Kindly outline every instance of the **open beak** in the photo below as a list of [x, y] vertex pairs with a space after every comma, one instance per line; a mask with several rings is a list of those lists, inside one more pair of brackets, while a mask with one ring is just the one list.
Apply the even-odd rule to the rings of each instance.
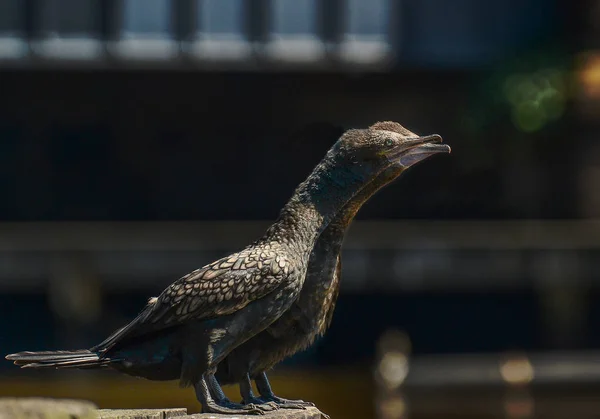
[[434, 134], [432, 135], [422, 136], [404, 139], [402, 145], [391, 152], [388, 156], [393, 163], [399, 163], [403, 165], [402, 161], [405, 156], [411, 155], [415, 156], [425, 153], [429, 155], [436, 153], [446, 152], [450, 153], [450, 147], [441, 143], [443, 138], [440, 135]]
[[435, 154], [444, 153], [450, 153], [452, 149], [448, 145], [437, 142], [433, 143], [424, 143], [418, 146], [409, 149], [400, 155], [396, 162], [403, 167], [409, 167]]

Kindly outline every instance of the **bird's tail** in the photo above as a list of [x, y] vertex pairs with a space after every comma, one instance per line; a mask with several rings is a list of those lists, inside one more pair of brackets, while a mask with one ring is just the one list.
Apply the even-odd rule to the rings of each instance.
[[76, 368], [80, 369], [97, 368], [105, 367], [112, 362], [110, 359], [101, 359], [98, 353], [87, 350], [78, 350], [74, 351], [50, 351], [34, 352], [26, 351], [8, 355], [5, 358], [14, 362], [14, 364], [25, 368]]

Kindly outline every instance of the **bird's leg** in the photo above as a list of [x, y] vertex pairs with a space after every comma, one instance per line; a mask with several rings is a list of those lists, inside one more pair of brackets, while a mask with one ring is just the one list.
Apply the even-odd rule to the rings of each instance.
[[218, 381], [214, 375], [210, 374], [207, 380], [210, 392], [216, 403], [220, 405], [220, 406], [238, 409], [242, 408], [243, 405], [232, 402], [224, 393]]
[[248, 373], [246, 374], [243, 380], [241, 380], [239, 384], [240, 388], [240, 392], [242, 397], [242, 403], [245, 405], [249, 404], [253, 404], [257, 407], [266, 411], [270, 411], [279, 409], [279, 405], [274, 402], [266, 402], [259, 398], [255, 397], [253, 392], [250, 378]]
[[[237, 414], [257, 414], [261, 415], [265, 412], [251, 404], [244, 406], [233, 403], [226, 398], [218, 382], [214, 378], [213, 374], [208, 372], [203, 374], [199, 381], [194, 385], [197, 399], [202, 403], [202, 413]], [[211, 390], [217, 395], [214, 399], [211, 394]]]
[[274, 402], [278, 404], [281, 408], [300, 409], [306, 409], [306, 407], [311, 407], [315, 404], [311, 402], [307, 402], [300, 400], [289, 400], [276, 396], [273, 392], [266, 374], [267, 373], [263, 372], [255, 376], [255, 381], [262, 400], [266, 402]]

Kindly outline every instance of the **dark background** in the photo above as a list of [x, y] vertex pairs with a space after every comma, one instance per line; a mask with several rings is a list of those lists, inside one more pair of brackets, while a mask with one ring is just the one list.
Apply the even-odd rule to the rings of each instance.
[[[108, 55], [85, 63], [44, 55], [34, 47], [23, 57], [4, 57], [0, 65], [0, 302], [2, 306], [0, 352], [91, 346], [136, 314], [146, 300], [181, 275], [236, 249], [257, 237], [344, 129], [367, 126], [379, 120], [395, 120], [419, 134], [440, 133], [453, 152], [416, 166], [369, 201], [359, 213], [344, 254], [344, 284], [330, 331], [314, 347], [286, 362], [292, 373], [299, 365], [318, 372], [337, 367], [360, 373], [374, 365], [378, 338], [387, 330], [402, 330], [409, 336], [413, 355], [596, 350], [600, 344], [596, 331], [599, 319], [596, 259], [600, 244], [600, 229], [594, 220], [600, 215], [598, 125], [597, 2], [522, 0], [390, 1], [385, 41], [391, 50], [386, 59], [364, 67], [329, 56], [311, 65], [282, 65], [274, 58], [213, 64], [183, 55], [174, 60], [139, 60]], [[33, 45], [51, 36], [78, 33], [59, 17], [79, 12], [74, 2], [15, 2], [0, 0], [0, 39], [23, 39]], [[122, 2], [90, 3], [90, 31], [106, 42], [120, 43], [119, 27], [127, 25]], [[319, 3], [318, 39], [335, 44], [344, 13], [361, 2]], [[247, 37], [258, 45], [267, 41], [269, 2], [248, 2], [244, 6]], [[191, 31], [185, 10], [196, 2], [183, 1], [174, 7], [170, 29], [183, 42]], [[0, 370], [9, 380], [22, 374], [5, 361]], [[160, 3], [154, 0], [133, 12], [149, 11]]]

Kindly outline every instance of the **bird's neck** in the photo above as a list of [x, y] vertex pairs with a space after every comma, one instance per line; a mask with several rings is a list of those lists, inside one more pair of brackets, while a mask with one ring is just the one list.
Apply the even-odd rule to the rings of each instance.
[[403, 168], [393, 167], [386, 170], [365, 186], [342, 207], [320, 235], [312, 251], [302, 291], [295, 303], [296, 311], [296, 319], [300, 319], [302, 329], [308, 332], [319, 330], [321, 334], [328, 326], [328, 315], [335, 304], [335, 295], [338, 291], [340, 280], [340, 272], [335, 275], [345, 234], [356, 214], [364, 203], [382, 188], [398, 177], [402, 173]]
[[339, 211], [364, 185], [368, 180], [360, 171], [344, 162], [339, 161], [329, 153], [306, 180], [298, 186], [294, 194], [281, 211], [278, 219], [269, 229], [264, 238], [269, 241], [277, 241], [287, 245], [308, 257], [314, 245], [317, 238]]
[[365, 202], [369, 200], [374, 194], [397, 178], [405, 169], [402, 167], [393, 166], [385, 170], [372, 181], [368, 183], [357, 193], [341, 208], [322, 233], [319, 240], [331, 242], [340, 242], [340, 246], [346, 232], [358, 212]]
[[[381, 189], [399, 176], [403, 172], [403, 168], [393, 167], [386, 170], [366, 185], [338, 211], [336, 215], [321, 233], [310, 257], [310, 263], [306, 277], [306, 284], [318, 285], [313, 292], [317, 294], [330, 292], [329, 286], [334, 280], [334, 274], [337, 263], [337, 259], [342, 247], [345, 235], [355, 216], [365, 202]], [[308, 303], [314, 299], [310, 295]], [[318, 297], [316, 301], [321, 301]]]

